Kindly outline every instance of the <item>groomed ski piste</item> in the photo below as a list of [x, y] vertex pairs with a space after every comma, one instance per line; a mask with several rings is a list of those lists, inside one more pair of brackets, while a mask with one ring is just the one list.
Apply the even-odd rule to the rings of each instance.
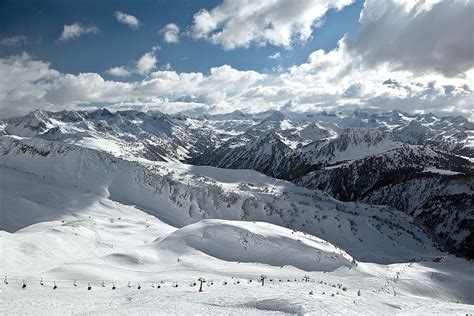
[[[474, 313], [474, 266], [472, 262], [451, 256], [437, 249], [428, 235], [417, 227], [409, 216], [389, 208], [340, 202], [319, 191], [306, 189], [247, 170], [232, 170], [123, 158], [100, 150], [30, 138], [4, 135], [1, 140], [0, 177], [1, 216], [0, 225], [0, 274], [5, 277], [0, 286], [0, 314], [232, 314], [420, 314], [465, 315]], [[200, 291], [200, 278], [205, 280]]]

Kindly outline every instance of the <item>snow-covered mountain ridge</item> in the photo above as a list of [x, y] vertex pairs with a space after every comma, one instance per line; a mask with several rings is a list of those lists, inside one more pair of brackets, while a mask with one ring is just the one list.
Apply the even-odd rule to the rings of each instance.
[[[4, 135], [1, 141], [3, 152], [0, 158], [0, 165], [8, 170], [15, 169], [55, 183], [106, 197], [120, 203], [135, 205], [174, 227], [182, 227], [200, 220], [212, 218], [247, 221], [263, 221], [306, 232], [332, 242], [361, 260], [388, 262], [418, 258], [432, 251], [430, 238], [417, 227], [409, 216], [388, 207], [372, 207], [368, 205], [340, 202], [321, 192], [296, 186], [288, 182], [273, 179], [254, 171], [237, 171], [170, 163], [128, 160], [94, 149], [35, 138], [24, 138]], [[22, 221], [33, 218], [28, 224], [49, 220], [55, 220], [64, 215], [65, 209], [56, 213], [36, 211], [20, 220], [16, 217], [17, 211], [23, 207], [23, 200], [13, 200], [4, 214], [1, 229], [11, 231], [23, 228]], [[39, 209], [45, 208], [39, 204]]]
[[[0, 124], [2, 134], [39, 139], [49, 142], [88, 148], [126, 159], [152, 161], [187, 162], [193, 165], [208, 165], [224, 168], [257, 170], [273, 177], [289, 180], [301, 186], [320, 189], [343, 201], [359, 201], [392, 206], [415, 217], [446, 249], [472, 258], [474, 217], [473, 194], [474, 124], [461, 117], [440, 117], [430, 114], [409, 115], [401, 112], [375, 113], [360, 111], [349, 113], [285, 113], [274, 111], [246, 115], [242, 112], [194, 117], [182, 115], [169, 115], [157, 112], [120, 111], [112, 113], [104, 109], [90, 112], [82, 111], [68, 111], [56, 112], [36, 111], [22, 117], [5, 120]], [[449, 213], [434, 206], [433, 201], [449, 201]], [[448, 213], [457, 214], [453, 218]]]
[[[105, 137], [112, 143], [118, 143], [115, 149], [120, 149], [123, 153], [140, 155], [153, 154], [162, 154], [163, 156], [151, 156], [150, 160], [179, 160], [196, 157], [219, 147], [229, 140], [233, 139], [234, 148], [238, 139], [246, 143], [261, 137], [267, 132], [274, 131], [283, 142], [292, 149], [317, 141], [335, 139], [341, 134], [351, 138], [351, 129], [379, 130], [392, 133], [394, 138], [401, 142], [420, 145], [429, 144], [438, 146], [466, 156], [474, 157], [474, 124], [463, 117], [445, 117], [439, 118], [433, 115], [410, 115], [395, 111], [381, 114], [358, 111], [351, 113], [286, 113], [271, 111], [253, 114], [245, 114], [237, 111], [229, 114], [190, 117], [183, 115], [169, 115], [158, 112], [120, 111], [112, 113], [105, 109], [90, 111], [71, 111], [51, 112], [38, 110], [23, 117], [1, 120], [0, 129], [3, 133], [21, 136], [37, 136], [53, 140], [85, 139], [92, 141]], [[365, 138], [371, 135], [360, 135]], [[119, 148], [125, 143], [129, 145]]]

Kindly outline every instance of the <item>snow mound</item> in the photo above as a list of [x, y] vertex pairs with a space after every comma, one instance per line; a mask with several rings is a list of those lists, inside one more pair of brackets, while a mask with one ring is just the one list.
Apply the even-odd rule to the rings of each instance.
[[77, 260], [88, 257], [91, 251], [96, 248], [100, 240], [97, 233], [83, 226], [68, 224], [61, 225], [54, 222], [47, 222], [30, 226], [14, 234], [5, 235], [0, 238], [0, 247], [3, 259], [0, 271], [5, 275], [14, 275], [19, 276], [24, 275], [39, 274], [71, 261]]
[[226, 261], [267, 264], [274, 266], [284, 266], [289, 265], [307, 271], [332, 271], [343, 266], [350, 267], [353, 259], [346, 252], [323, 240], [313, 236], [268, 223], [219, 220], [204, 220], [184, 227], [155, 242], [161, 250], [170, 250], [180, 255], [192, 254], [197, 251], [218, 259]]

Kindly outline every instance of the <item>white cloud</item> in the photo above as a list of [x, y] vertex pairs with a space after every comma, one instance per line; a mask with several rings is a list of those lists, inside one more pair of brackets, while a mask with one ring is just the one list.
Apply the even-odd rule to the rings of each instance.
[[372, 65], [388, 63], [395, 69], [407, 69], [419, 73], [435, 70], [449, 76], [455, 76], [474, 66], [474, 39], [472, 35], [474, 28], [474, 1], [470, 0], [445, 1], [439, 0], [412, 0], [408, 1], [394, 0], [366, 0], [360, 18], [361, 28], [357, 37], [353, 40], [347, 42], [348, 48], [356, 54], [363, 56], [365, 63]]
[[114, 14], [117, 20], [122, 23], [128, 25], [130, 28], [137, 29], [139, 28], [140, 23], [139, 21], [135, 16], [131, 15], [118, 11], [117, 10]]
[[385, 110], [399, 109], [411, 112], [432, 112], [444, 114], [462, 114], [474, 120], [473, 95], [474, 70], [467, 71], [464, 78], [448, 78], [436, 73], [419, 76], [407, 71], [394, 71], [384, 66], [366, 68], [360, 61], [353, 65], [353, 56], [348, 53], [342, 40], [339, 48], [330, 52], [316, 51], [309, 57], [307, 62], [293, 67], [281, 73], [265, 74], [253, 71], [240, 71], [227, 65], [211, 68], [208, 75], [201, 73], [179, 73], [168, 69], [152, 72], [142, 79], [134, 82], [121, 82], [105, 79], [96, 73], [62, 74], [52, 69], [48, 63], [33, 60], [30, 56], [24, 54], [0, 59], [0, 116], [5, 116], [27, 112], [35, 108], [63, 109], [85, 104], [107, 105], [113, 108], [139, 107], [145, 110], [156, 109], [167, 112], [176, 112], [198, 108], [212, 112], [227, 112], [237, 109], [252, 111], [275, 110], [289, 103], [292, 110], [305, 111], [351, 109], [359, 107], [370, 107]]
[[328, 10], [333, 9], [339, 10], [355, 1], [353, 0], [295, 0], [291, 1], [283, 0], [226, 0], [210, 11], [203, 9], [194, 15], [190, 34], [196, 39], [203, 39], [215, 44], [221, 45], [226, 49], [234, 49], [238, 47], [247, 47], [252, 44], [261, 45], [271, 44], [278, 46], [290, 47], [294, 41], [307, 41], [312, 35], [313, 27], [321, 25], [324, 17]]
[[18, 35], [16, 36], [7, 37], [0, 39], [0, 43], [3, 45], [8, 46], [20, 46], [25, 44], [28, 42], [28, 38], [26, 36]]
[[278, 52], [274, 54], [268, 56], [269, 59], [271, 59], [275, 60], [280, 58], [281, 56], [280, 52]]
[[119, 67], [113, 67], [106, 71], [107, 74], [118, 77], [126, 77], [130, 75], [131, 75], [131, 71], [127, 70], [125, 67], [121, 66]]
[[63, 31], [60, 37], [59, 36], [59, 40], [64, 41], [77, 38], [83, 35], [88, 34], [93, 34], [98, 33], [99, 29], [97, 27], [93, 26], [84, 26], [78, 23], [74, 23], [70, 25], [64, 25]]
[[118, 77], [125, 77], [129, 76], [134, 73], [142, 75], [146, 75], [155, 69], [156, 69], [156, 65], [158, 61], [154, 53], [161, 48], [158, 46], [154, 46], [151, 51], [144, 54], [134, 63], [133, 67], [124, 67], [126, 66], [113, 67], [107, 70], [106, 73], [113, 76]]
[[172, 67], [170, 63], [167, 63], [160, 68], [162, 70], [168, 70], [168, 71], [172, 70]]
[[156, 57], [153, 52], [149, 52], [147, 53], [146, 53], [137, 61], [136, 66], [136, 72], [142, 75], [148, 74], [150, 72], [154, 69], [156, 68], [157, 61]]
[[169, 23], [158, 32], [163, 36], [163, 38], [164, 42], [169, 43], [178, 43], [179, 41], [179, 37], [180, 31], [179, 27], [175, 24], [173, 23]]
[[43, 108], [48, 105], [45, 99], [48, 82], [50, 82], [61, 74], [50, 67], [49, 63], [33, 60], [26, 52], [19, 55], [0, 58], [0, 117], [19, 114], [23, 114], [37, 108]]

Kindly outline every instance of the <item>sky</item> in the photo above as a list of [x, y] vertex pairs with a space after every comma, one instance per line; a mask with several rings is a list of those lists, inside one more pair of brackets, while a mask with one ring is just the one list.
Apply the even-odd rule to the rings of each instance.
[[432, 112], [441, 115], [462, 115], [474, 120], [474, 34], [474, 1], [466, 0], [208, 0], [100, 0], [0, 0], [0, 118], [21, 115], [36, 109], [54, 110], [103, 108], [121, 109], [158, 110], [165, 112], [219, 113], [237, 110], [256, 112], [272, 109], [299, 111], [336, 111], [362, 108], [383, 111], [397, 110], [419, 113]]

